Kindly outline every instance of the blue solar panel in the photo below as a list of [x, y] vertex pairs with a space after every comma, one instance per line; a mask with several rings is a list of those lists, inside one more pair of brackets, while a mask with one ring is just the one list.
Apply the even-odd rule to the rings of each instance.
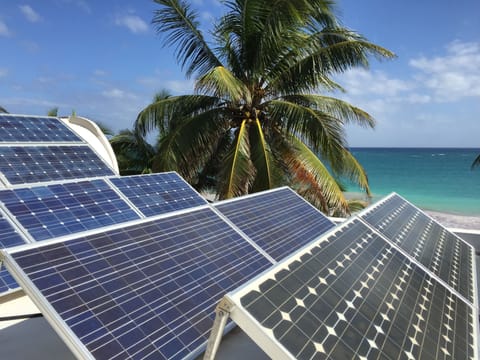
[[271, 357], [287, 359], [431, 359], [477, 359], [477, 346], [476, 331], [478, 324], [476, 309], [463, 300], [385, 240], [380, 235], [357, 219], [353, 219], [326, 236], [314, 242], [296, 255], [286, 259], [243, 287], [226, 296], [233, 309], [231, 316]]
[[0, 146], [0, 171], [11, 184], [23, 184], [68, 179], [105, 176], [114, 175], [113, 171], [108, 167], [90, 147], [81, 145], [83, 146]]
[[335, 226], [333, 222], [290, 189], [286, 188], [281, 188], [275, 190], [223, 202], [216, 203], [215, 207], [234, 224], [273, 258], [278, 261], [307, 244]]
[[83, 142], [80, 138], [61, 121], [57, 118], [51, 117], [23, 116], [4, 114], [0, 114], [0, 142]]
[[27, 188], [0, 191], [0, 200], [18, 221], [29, 233], [34, 240], [43, 240], [133, 220], [141, 218], [104, 180], [94, 180]]
[[148, 221], [115, 230], [111, 230], [80, 238], [61, 242], [56, 241], [33, 244], [26, 249], [11, 250], [6, 257], [7, 267], [17, 276], [25, 291], [37, 300], [37, 304], [48, 319], [55, 321], [74, 353], [97, 359], [182, 359], [202, 349], [206, 342], [214, 320], [214, 307], [223, 295], [269, 267], [271, 263], [225, 222], [210, 207]]
[[[0, 248], [12, 247], [18, 245], [25, 244], [25, 240], [14, 228], [11, 223], [7, 220], [2, 211], [0, 211]], [[3, 265], [0, 265], [0, 294], [13, 289], [18, 288], [17, 284], [9, 273]]]
[[167, 173], [162, 173], [147, 175], [110, 178], [109, 180], [147, 217], [198, 206], [205, 205], [206, 201], [177, 174], [172, 172]]

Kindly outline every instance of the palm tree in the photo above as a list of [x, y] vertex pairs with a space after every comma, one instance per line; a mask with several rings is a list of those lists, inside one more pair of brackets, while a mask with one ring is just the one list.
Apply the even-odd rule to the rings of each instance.
[[[123, 175], [129, 175], [147, 173], [153, 172], [153, 165], [154, 161], [159, 155], [157, 151], [158, 144], [151, 145], [147, 138], [147, 134], [143, 134], [135, 127], [132, 129], [121, 130], [117, 135], [112, 136], [109, 140], [116, 155], [120, 172]], [[171, 96], [168, 90], [162, 89], [153, 95], [152, 105]], [[160, 138], [158, 134], [156, 140], [157, 144]]]
[[368, 180], [365, 171], [348, 150], [345, 138], [345, 124], [354, 123], [367, 127], [374, 127], [374, 120], [368, 113], [339, 99], [314, 93], [341, 90], [341, 86], [332, 80], [332, 76], [357, 66], [368, 66], [368, 57], [389, 58], [394, 56], [390, 51], [369, 42], [362, 36], [340, 25], [333, 12], [333, 3], [329, 0], [226, 0], [227, 13], [215, 22], [213, 32], [207, 37], [201, 32], [197, 14], [185, 0], [154, 0], [159, 6], [154, 15], [153, 23], [165, 46], [175, 46], [175, 56], [188, 77], [195, 76], [195, 94], [170, 97], [147, 106], [137, 117], [135, 127], [143, 136], [153, 129], [160, 130], [159, 154], [151, 168], [161, 171], [175, 170], [198, 188], [206, 176], [217, 179], [217, 195], [222, 199], [288, 184], [326, 213], [348, 213], [348, 204], [336, 179], [346, 177], [356, 183], [369, 195]]
[[126, 129], [121, 131], [110, 139], [110, 143], [115, 153], [121, 175], [132, 175], [152, 172], [152, 161], [156, 154], [156, 148], [149, 143], [144, 136], [140, 134], [135, 130]]

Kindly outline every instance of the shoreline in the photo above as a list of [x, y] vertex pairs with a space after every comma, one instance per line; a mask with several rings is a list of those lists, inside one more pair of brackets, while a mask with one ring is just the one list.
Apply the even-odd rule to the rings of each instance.
[[[423, 211], [440, 223], [442, 225], [449, 228], [453, 228], [473, 230], [480, 230], [480, 215], [475, 215], [461, 214], [451, 213], [435, 210], [427, 209], [418, 207]], [[363, 193], [353, 192], [345, 192], [346, 199], [360, 199], [368, 202]], [[379, 200], [383, 198], [383, 196], [374, 196], [370, 203], [374, 203]]]
[[421, 209], [429, 215], [436, 220], [442, 225], [449, 228], [455, 228], [473, 230], [480, 230], [480, 216], [474, 216], [451, 214], [437, 211], [427, 210]]

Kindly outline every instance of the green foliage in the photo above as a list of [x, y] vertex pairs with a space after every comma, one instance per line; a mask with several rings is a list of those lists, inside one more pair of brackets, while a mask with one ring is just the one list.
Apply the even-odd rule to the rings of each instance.
[[8, 113], [8, 112], [4, 107], [0, 106], [0, 113]]
[[58, 116], [58, 112], [59, 108], [58, 107], [54, 107], [50, 109], [49, 109], [47, 113], [47, 116], [57, 117]]
[[354, 123], [364, 127], [374, 127], [374, 120], [368, 113], [341, 100], [326, 96], [325, 92], [344, 89], [333, 80], [332, 76], [358, 66], [367, 67], [371, 56], [381, 59], [395, 57], [390, 51], [371, 43], [360, 35], [342, 26], [336, 18], [333, 0], [226, 0], [227, 13], [214, 23], [210, 44], [200, 29], [198, 15], [186, 0], [155, 0], [158, 6], [152, 21], [165, 46], [174, 46], [176, 59], [188, 76], [195, 76], [195, 91], [194, 95], [172, 96], [157, 99], [138, 115], [134, 130], [136, 137], [143, 137], [151, 131], [159, 131], [159, 142], [150, 167], [154, 171], [176, 170], [198, 188], [207, 185], [209, 179], [216, 179], [217, 195], [221, 198], [229, 198], [286, 184], [291, 186], [326, 213], [347, 214], [350, 208], [337, 178], [345, 177], [356, 183], [369, 194], [368, 180], [365, 171], [348, 150], [345, 138], [345, 125]]

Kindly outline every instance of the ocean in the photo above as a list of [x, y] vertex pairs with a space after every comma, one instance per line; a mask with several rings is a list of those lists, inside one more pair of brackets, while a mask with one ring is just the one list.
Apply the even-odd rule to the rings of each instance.
[[[471, 215], [480, 216], [480, 167], [471, 171], [471, 165], [473, 161], [480, 153], [480, 149], [444, 148], [350, 148], [351, 152], [365, 169], [367, 173], [374, 201], [392, 192], [396, 192], [422, 209], [437, 211], [461, 215]], [[347, 191], [358, 193], [359, 189], [347, 184]]]

